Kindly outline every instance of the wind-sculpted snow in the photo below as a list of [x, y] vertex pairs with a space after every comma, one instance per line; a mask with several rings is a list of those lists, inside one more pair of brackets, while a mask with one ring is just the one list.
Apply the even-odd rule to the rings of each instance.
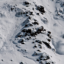
[[37, 0], [39, 1], [33, 0], [6, 0], [2, 1], [4, 0], [0, 1], [0, 64], [63, 64], [64, 62], [64, 33], [64, 29], [63, 31], [64, 27], [64, 1], [62, 0]]

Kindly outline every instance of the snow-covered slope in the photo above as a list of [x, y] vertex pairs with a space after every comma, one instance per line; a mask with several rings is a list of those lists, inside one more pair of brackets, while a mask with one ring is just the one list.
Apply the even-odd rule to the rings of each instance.
[[62, 0], [37, 0], [39, 1], [35, 0], [5, 0], [3, 1], [4, 0], [0, 1], [0, 64], [63, 64], [64, 62], [64, 33], [64, 29], [63, 31], [64, 25], [64, 1]]

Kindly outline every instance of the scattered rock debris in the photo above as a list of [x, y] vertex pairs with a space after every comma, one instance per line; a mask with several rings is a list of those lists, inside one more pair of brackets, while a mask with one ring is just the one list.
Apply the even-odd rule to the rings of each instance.
[[[45, 27], [42, 25], [42, 26], [40, 26], [40, 22], [35, 18], [32, 17], [35, 15], [34, 12], [33, 12], [35, 10], [35, 8], [32, 8], [33, 11], [31, 11], [29, 10], [29, 11], [27, 11], [25, 10], [25, 12], [18, 12], [15, 14], [16, 17], [21, 17], [22, 15], [25, 15], [26, 17], [28, 17], [28, 20], [27, 20], [29, 22], [25, 23], [24, 27], [23, 28], [19, 34], [16, 35], [16, 38], [21, 38], [18, 40], [18, 43], [25, 44], [25, 43], [27, 44], [27, 43], [29, 43], [30, 40], [32, 40], [32, 42], [30, 42], [30, 43], [32, 43], [33, 46], [32, 46], [35, 51], [34, 50], [32, 55], [34, 58], [35, 56], [39, 58], [36, 59], [36, 61], [38, 61], [39, 62], [39, 64], [44, 64], [44, 62], [45, 62], [50, 59], [50, 56], [49, 55], [47, 55], [47, 53], [41, 52], [41, 49], [43, 49], [43, 46], [42, 46], [43, 44], [42, 43], [44, 43], [46, 45], [47, 48], [51, 49], [51, 47], [50, 44], [48, 42], [50, 42], [51, 41], [51, 32], [46, 30]], [[37, 13], [35, 11], [36, 15], [38, 15], [39, 17], [40, 13], [43, 14], [45, 13], [44, 7], [40, 5], [40, 6], [36, 6], [36, 10], [40, 11]], [[45, 42], [45, 41], [41, 41], [40, 39], [37, 39], [37, 36], [41, 34], [41, 35], [47, 35], [50, 38], [46, 39], [48, 42]], [[24, 4], [28, 8], [30, 6], [30, 3], [26, 1], [24, 2]], [[18, 49], [18, 51], [22, 51], [24, 55], [26, 53], [26, 49], [23, 50], [22, 49], [20, 50]], [[20, 62], [20, 64], [24, 64], [23, 62]], [[45, 63], [45, 64], [50, 64], [49, 62]], [[45, 23], [47, 23], [47, 20], [44, 21]], [[12, 11], [14, 8], [11, 8]], [[32, 38], [35, 38], [32, 40]], [[35, 27], [36, 25], [37, 27]], [[23, 40], [22, 38], [24, 38]], [[32, 22], [32, 21], [34, 21]], [[44, 32], [46, 32], [44, 33]], [[40, 13], [39, 12], [40, 12]], [[44, 20], [44, 19], [43, 19]], [[21, 33], [21, 34], [20, 33]], [[28, 46], [29, 47], [29, 46]], [[44, 61], [44, 62], [43, 61]]]

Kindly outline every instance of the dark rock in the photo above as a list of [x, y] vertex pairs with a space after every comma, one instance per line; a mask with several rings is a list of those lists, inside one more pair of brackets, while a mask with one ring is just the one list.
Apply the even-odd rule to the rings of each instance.
[[20, 62], [20, 64], [25, 64], [22, 62]]
[[31, 37], [28, 38], [31, 39]]
[[20, 34], [18, 34], [14, 37], [19, 38], [17, 37], [22, 37], [22, 35]]
[[0, 60], [3, 61], [3, 60], [4, 59]]
[[64, 39], [64, 33], [61, 37]]
[[61, 2], [60, 6], [61, 4], [61, 7], [64, 7], [64, 2]]
[[33, 12], [30, 12], [30, 15], [33, 15]]
[[31, 29], [23, 29], [22, 32], [31, 33]]
[[29, 38], [26, 38], [26, 40], [29, 40]]
[[30, 3], [26, 1], [24, 3], [25, 5], [29, 5]]
[[[41, 33], [42, 30], [43, 32], [43, 26], [42, 26], [38, 28], [37, 28], [36, 32], [32, 32], [32, 30], [30, 29], [24, 29], [21, 31], [26, 33], [26, 35], [30, 36], [30, 35], [35, 37], [37, 34]], [[32, 24], [28, 24], [31, 25], [32, 27]], [[24, 25], [27, 26], [29, 25]]]
[[26, 12], [23, 12], [23, 14], [26, 14]]
[[49, 60], [50, 58], [51, 57], [47, 56], [42, 60]]
[[36, 34], [34, 33], [30, 33], [32, 34], [30, 35], [35, 37]]
[[45, 13], [44, 7], [42, 6], [37, 6], [37, 11], [38, 9], [41, 13], [41, 14]]
[[41, 44], [38, 44], [38, 46], [41, 46]]
[[35, 60], [38, 61], [39, 61], [39, 59]]
[[51, 58], [48, 56], [46, 56], [47, 61], [49, 59]]
[[40, 64], [43, 64], [42, 60], [41, 62], [40, 60]]
[[46, 39], [50, 42], [52, 40], [48, 39]]
[[39, 13], [36, 14], [39, 15]]
[[42, 54], [39, 58], [41, 61], [43, 57], [43, 56]]
[[22, 32], [26, 32], [26, 29], [23, 29]]
[[25, 27], [34, 26], [31, 24], [26, 24]]
[[36, 44], [33, 48], [37, 48]]
[[15, 8], [11, 8], [11, 11], [15, 10], [13, 9]]
[[40, 52], [42, 51], [38, 50], [36, 50]]
[[21, 44], [26, 44], [23, 42], [21, 42]]
[[27, 23], [25, 26], [26, 27], [28, 27]]
[[49, 62], [45, 64], [51, 64]]
[[28, 34], [26, 32], [24, 36], [27, 36]]
[[35, 53], [31, 56], [38, 56], [38, 53], [34, 52]]
[[39, 23], [35, 21], [35, 22], [32, 23], [35, 25], [39, 25]]
[[40, 46], [40, 49], [42, 49], [42, 46]]
[[31, 17], [28, 18], [31, 19]]
[[38, 58], [41, 60], [49, 60], [51, 58], [47, 55], [44, 56], [42, 53], [41, 56]]
[[9, 61], [14, 61], [12, 59]]
[[31, 24], [29, 24], [29, 26], [34, 26]]
[[28, 35], [29, 36], [35, 36], [36, 34], [34, 31], [33, 33], [31, 29], [23, 29], [22, 32], [25, 32], [26, 36]]
[[36, 42], [31, 42], [34, 43]]
[[31, 9], [34, 10], [34, 8]]
[[31, 33], [31, 29], [29, 29], [25, 31], [28, 33]]
[[35, 18], [34, 21], [37, 21]]
[[39, 40], [34, 41], [37, 42], [40, 44], [41, 44], [43, 43]]
[[28, 14], [28, 12], [25, 12], [25, 14]]
[[26, 7], [29, 7], [27, 4]]
[[43, 41], [43, 42], [47, 47], [51, 49], [51, 47], [49, 43]]
[[38, 44], [39, 48], [42, 49], [42, 48], [41, 44]]
[[48, 30], [48, 34], [51, 34], [50, 30], [49, 32]]
[[26, 16], [28, 16], [27, 13]]
[[43, 29], [43, 31], [46, 31], [46, 29]]
[[40, 33], [42, 33], [40, 32], [44, 30], [43, 26], [42, 26], [38, 28], [37, 31], [38, 35]]
[[23, 39], [20, 39], [18, 42], [22, 44], [25, 44]]
[[51, 38], [51, 35], [49, 34], [46, 35], [50, 38]]

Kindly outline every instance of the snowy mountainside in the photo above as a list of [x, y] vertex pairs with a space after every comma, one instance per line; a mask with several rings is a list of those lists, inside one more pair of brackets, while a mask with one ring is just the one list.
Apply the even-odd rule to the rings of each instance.
[[64, 63], [63, 58], [64, 60], [64, 49], [63, 51], [64, 45], [64, 32], [63, 28], [64, 20], [63, 16], [64, 14], [64, 9], [63, 11], [64, 7], [63, 7], [64, 5], [63, 0], [37, 0], [39, 1], [33, 0], [5, 0], [3, 1], [4, 0], [0, 1], [0, 44], [1, 42], [0, 47], [0, 64], [62, 64]]

